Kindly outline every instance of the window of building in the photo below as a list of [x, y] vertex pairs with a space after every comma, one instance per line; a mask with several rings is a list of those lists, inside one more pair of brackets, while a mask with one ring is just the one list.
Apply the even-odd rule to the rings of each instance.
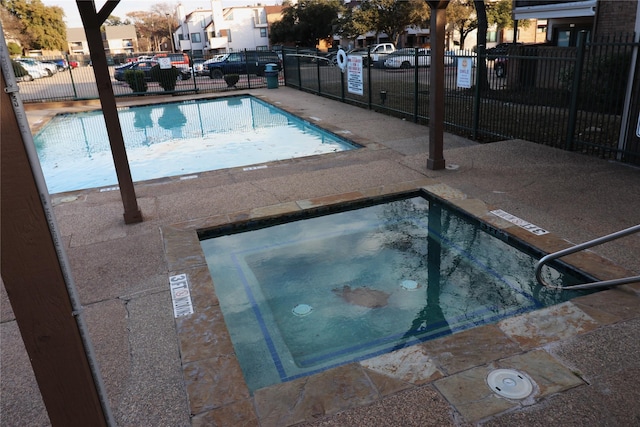
[[497, 31], [488, 31], [487, 34], [487, 42], [497, 42]]
[[265, 28], [260, 28], [260, 37], [267, 37], [267, 29]]
[[225, 20], [228, 21], [232, 21], [233, 19], [233, 12], [230, 12], [229, 14], [225, 16]]
[[228, 42], [232, 42], [231, 31], [229, 28], [227, 31], [227, 36]]
[[581, 31], [586, 31], [587, 34], [586, 39], [587, 43], [590, 39], [591, 31], [591, 27], [588, 25], [578, 26], [580, 25], [573, 25], [569, 26], [554, 28], [553, 41], [556, 46], [565, 47], [573, 47], [577, 46], [578, 36]]
[[191, 41], [195, 43], [200, 43], [201, 41], [201, 34], [199, 33], [191, 33]]

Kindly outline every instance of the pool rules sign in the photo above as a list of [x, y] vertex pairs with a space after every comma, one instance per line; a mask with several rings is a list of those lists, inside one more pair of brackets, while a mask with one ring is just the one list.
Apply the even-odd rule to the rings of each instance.
[[347, 62], [347, 70], [348, 92], [354, 94], [363, 95], [363, 63], [362, 56], [356, 55], [349, 55]]

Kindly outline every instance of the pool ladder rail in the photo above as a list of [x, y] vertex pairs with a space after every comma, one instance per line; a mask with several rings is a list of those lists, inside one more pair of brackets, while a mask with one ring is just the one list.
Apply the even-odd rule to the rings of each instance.
[[635, 233], [640, 232], [640, 224], [628, 228], [572, 247], [546, 255], [538, 261], [535, 267], [535, 275], [538, 283], [552, 289], [566, 290], [590, 289], [594, 288], [609, 287], [636, 282], [640, 282], [640, 276], [632, 276], [623, 278], [607, 280], [568, 286], [558, 286], [547, 283], [541, 276], [542, 267], [550, 261], [574, 253], [627, 236]]

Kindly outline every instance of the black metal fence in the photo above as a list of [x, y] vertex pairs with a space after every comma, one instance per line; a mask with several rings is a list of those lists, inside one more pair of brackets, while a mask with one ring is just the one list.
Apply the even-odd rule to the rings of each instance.
[[[637, 42], [634, 35], [608, 37], [590, 41], [581, 38], [578, 48], [563, 48], [547, 46], [516, 46], [501, 54], [478, 54], [470, 51], [447, 52], [445, 59], [445, 130], [482, 142], [510, 139], [523, 139], [551, 146], [640, 165], [640, 127], [633, 122], [640, 114], [640, 78], [638, 74]], [[361, 93], [352, 93], [345, 74], [334, 63], [337, 57], [311, 49], [305, 50], [282, 48], [283, 70], [278, 78], [281, 84], [428, 125], [429, 121], [429, 57], [418, 50], [402, 53], [405, 60], [384, 66], [388, 57], [373, 58], [367, 54], [367, 62], [374, 65], [363, 68]], [[67, 59], [77, 67], [61, 71], [51, 76], [19, 83], [21, 96], [24, 102], [36, 102], [93, 99], [98, 98], [97, 86], [88, 56], [72, 56]], [[212, 79], [192, 66], [190, 78], [178, 81], [173, 94], [269, 87], [266, 76], [242, 75], [231, 88], [223, 78]], [[168, 94], [156, 83], [149, 81], [146, 92], [134, 92], [126, 82], [115, 80], [114, 69], [126, 58], [114, 58], [109, 68], [115, 95], [120, 97]], [[462, 78], [458, 65], [471, 64], [468, 81]], [[480, 64], [486, 64], [486, 78], [481, 77]]]
[[[23, 78], [19, 78], [19, 87], [22, 100], [26, 103], [75, 100], [98, 99], [98, 91], [94, 73], [88, 56], [75, 55], [68, 58], [69, 63], [73, 65], [50, 76], [45, 76], [28, 81]], [[240, 75], [238, 82], [230, 86], [223, 78], [211, 79], [207, 72], [200, 72], [192, 64], [190, 78], [183, 80], [178, 80], [174, 91], [169, 92], [178, 94], [183, 93], [221, 91], [236, 89], [246, 89], [267, 87], [267, 78], [254, 75]], [[127, 62], [122, 58], [108, 58], [110, 72], [114, 93], [117, 97], [168, 94], [157, 82], [147, 82], [147, 90], [143, 92], [136, 92], [124, 81], [118, 81], [115, 77], [115, 68]], [[54, 61], [62, 58], [36, 58], [43, 61]]]
[[[635, 50], [638, 46], [633, 35], [608, 37], [588, 42], [583, 37], [577, 48], [563, 48], [547, 46], [515, 46], [500, 55], [484, 54], [479, 57], [475, 52], [446, 52], [445, 61], [445, 130], [482, 142], [510, 139], [523, 139], [551, 146], [631, 163], [640, 164], [640, 150], [637, 143], [626, 143], [625, 105], [631, 105], [628, 101], [639, 98], [634, 82], [637, 65]], [[362, 68], [362, 94], [350, 92], [346, 74], [322, 53], [317, 51], [284, 48], [283, 59], [286, 85], [306, 91], [425, 124], [429, 124], [429, 63], [422, 62], [418, 50], [402, 53], [406, 61], [385, 62], [388, 58], [367, 58], [374, 66]], [[469, 88], [458, 71], [462, 61], [472, 64]], [[486, 78], [481, 78], [480, 63], [486, 64]]]

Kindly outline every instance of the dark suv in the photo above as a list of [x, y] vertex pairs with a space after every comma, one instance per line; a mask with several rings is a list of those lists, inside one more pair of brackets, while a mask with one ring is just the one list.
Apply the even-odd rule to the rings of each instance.
[[242, 51], [240, 52], [233, 52], [226, 55], [219, 60], [207, 64], [210, 78], [221, 78], [226, 74], [254, 74], [258, 76], [264, 76], [265, 68], [266, 64], [276, 64], [278, 71], [282, 68], [280, 58], [276, 52], [270, 51]]

